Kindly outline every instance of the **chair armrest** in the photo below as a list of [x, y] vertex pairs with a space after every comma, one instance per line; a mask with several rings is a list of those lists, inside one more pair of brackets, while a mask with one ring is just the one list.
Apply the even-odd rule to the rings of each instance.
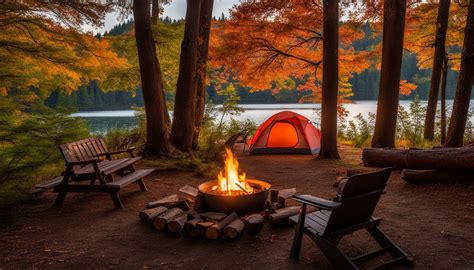
[[341, 206], [341, 203], [316, 197], [314, 196], [308, 195], [302, 194], [304, 195], [296, 195], [292, 196], [292, 200], [293, 199], [304, 204], [307, 204], [316, 207], [320, 209], [326, 209], [328, 210], [335, 209]]
[[86, 160], [74, 162], [67, 162], [66, 166], [67, 165], [71, 166], [80, 165], [84, 165], [97, 163], [101, 161], [102, 160], [96, 159], [89, 159], [91, 160]]

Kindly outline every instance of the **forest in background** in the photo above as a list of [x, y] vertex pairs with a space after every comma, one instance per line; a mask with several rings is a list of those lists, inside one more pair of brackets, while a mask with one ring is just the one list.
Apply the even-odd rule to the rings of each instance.
[[[83, 111], [94, 110], [110, 110], [129, 109], [143, 106], [143, 96], [140, 86], [133, 92], [125, 90], [104, 91], [96, 81], [92, 81], [71, 92], [66, 92], [62, 90], [55, 90], [44, 101], [46, 105], [52, 108]], [[276, 93], [270, 89], [261, 91], [252, 91], [251, 87], [240, 86], [237, 81], [233, 83], [240, 104], [267, 104], [290, 103], [300, 103], [303, 97], [311, 95], [311, 91], [301, 91], [297, 89], [297, 85], [280, 90]], [[417, 95], [422, 101], [428, 98], [431, 74], [431, 69], [421, 69], [415, 53], [405, 51], [402, 64], [401, 79], [417, 86], [416, 90], [407, 95], [400, 95], [400, 100], [411, 100]], [[375, 66], [371, 66], [358, 73], [354, 73], [349, 82], [352, 86], [352, 95], [349, 100], [355, 101], [360, 100], [377, 100], [378, 89], [380, 80], [380, 72]], [[375, 35], [370, 25], [366, 23], [361, 26], [364, 33], [363, 38], [353, 41], [352, 45], [356, 51], [369, 51], [381, 41], [380, 35]], [[133, 27], [133, 21], [130, 20], [119, 24], [103, 34], [98, 34], [95, 38], [118, 37], [129, 34]], [[206, 86], [207, 99], [215, 104], [222, 104], [228, 96], [219, 94], [219, 90], [215, 82], [211, 82]], [[176, 35], [180, 35], [184, 27], [184, 21], [173, 20], [167, 16], [160, 20], [168, 31], [177, 32]], [[450, 69], [448, 73], [446, 99], [453, 99], [457, 80], [458, 72]], [[171, 103], [174, 99], [173, 91], [166, 91], [166, 98]], [[213, 18], [214, 22], [227, 20], [223, 14], [218, 18]], [[164, 47], [164, 52], [169, 48]], [[459, 48], [452, 48], [458, 51]]]

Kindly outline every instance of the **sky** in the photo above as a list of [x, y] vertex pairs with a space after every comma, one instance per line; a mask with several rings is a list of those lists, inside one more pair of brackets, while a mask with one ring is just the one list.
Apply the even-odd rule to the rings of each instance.
[[[164, 16], [168, 16], [174, 19], [180, 19], [185, 17], [186, 7], [186, 0], [173, 0], [171, 3], [164, 6]], [[214, 0], [213, 15], [217, 17], [223, 13], [228, 17], [229, 10], [233, 5], [238, 3], [238, 0]], [[102, 33], [105, 31], [109, 31], [112, 27], [119, 23], [119, 19], [117, 18], [117, 14], [111, 13], [106, 16], [104, 26], [100, 29], [93, 29], [87, 26], [84, 27], [86, 31], [91, 31], [95, 33], [99, 32]]]

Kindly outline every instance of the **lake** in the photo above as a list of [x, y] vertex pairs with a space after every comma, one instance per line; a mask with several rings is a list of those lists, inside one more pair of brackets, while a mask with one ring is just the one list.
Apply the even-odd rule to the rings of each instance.
[[[238, 120], [244, 120], [248, 119], [260, 124], [272, 115], [280, 111], [286, 110], [290, 110], [305, 116], [317, 125], [321, 122], [318, 114], [321, 108], [320, 104], [243, 104], [239, 106], [244, 107], [244, 112], [237, 116], [231, 116]], [[128, 128], [132, 128], [137, 125], [133, 110], [118, 110], [116, 111], [86, 111], [74, 113], [70, 116], [84, 118], [87, 122], [92, 133], [103, 133], [112, 128], [117, 128], [121, 129]], [[367, 118], [369, 112], [376, 113], [377, 101], [371, 100], [369, 101], [357, 101], [353, 103], [343, 105], [345, 109], [349, 112], [348, 119], [352, 119], [355, 116], [360, 113]], [[399, 104], [407, 109], [410, 103], [410, 100], [402, 100]], [[447, 100], [447, 107], [450, 108], [453, 100]], [[427, 101], [422, 101], [422, 105], [426, 105]]]

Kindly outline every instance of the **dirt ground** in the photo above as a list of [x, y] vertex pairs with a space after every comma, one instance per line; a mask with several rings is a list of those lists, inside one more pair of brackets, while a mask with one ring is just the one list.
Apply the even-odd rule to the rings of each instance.
[[[330, 269], [329, 263], [309, 238], [304, 237], [301, 259], [298, 263], [288, 258], [294, 228], [270, 228], [267, 223], [258, 237], [243, 236], [236, 241], [230, 242], [224, 240], [210, 241], [203, 239], [194, 240], [183, 237], [174, 237], [164, 233], [157, 232], [139, 221], [138, 212], [144, 209], [147, 202], [174, 193], [185, 184], [196, 186], [206, 180], [186, 172], [164, 172], [154, 174], [147, 178], [149, 192], [143, 193], [134, 185], [128, 186], [121, 194], [126, 209], [116, 211], [109, 196], [104, 194], [68, 194], [62, 208], [51, 207], [56, 195], [50, 192], [17, 207], [17, 222], [0, 232], [0, 269], [42, 269], [46, 268], [89, 269], [93, 268], [134, 269]], [[474, 269], [474, 186], [465, 184], [435, 184], [413, 185], [404, 183], [399, 176], [399, 172], [393, 172], [387, 188], [387, 194], [383, 196], [376, 210], [376, 215], [384, 218], [381, 227], [397, 244], [413, 257], [417, 269]], [[342, 161], [319, 161], [310, 156], [283, 155], [253, 156], [238, 154], [241, 166], [248, 176], [268, 181], [276, 188], [296, 187], [299, 192], [312, 194], [331, 199], [336, 190], [332, 185], [338, 175], [343, 175], [347, 169], [359, 166], [360, 151], [352, 148], [341, 146]], [[375, 247], [364, 231], [345, 237], [341, 242], [341, 248], [350, 255], [358, 255]]]

